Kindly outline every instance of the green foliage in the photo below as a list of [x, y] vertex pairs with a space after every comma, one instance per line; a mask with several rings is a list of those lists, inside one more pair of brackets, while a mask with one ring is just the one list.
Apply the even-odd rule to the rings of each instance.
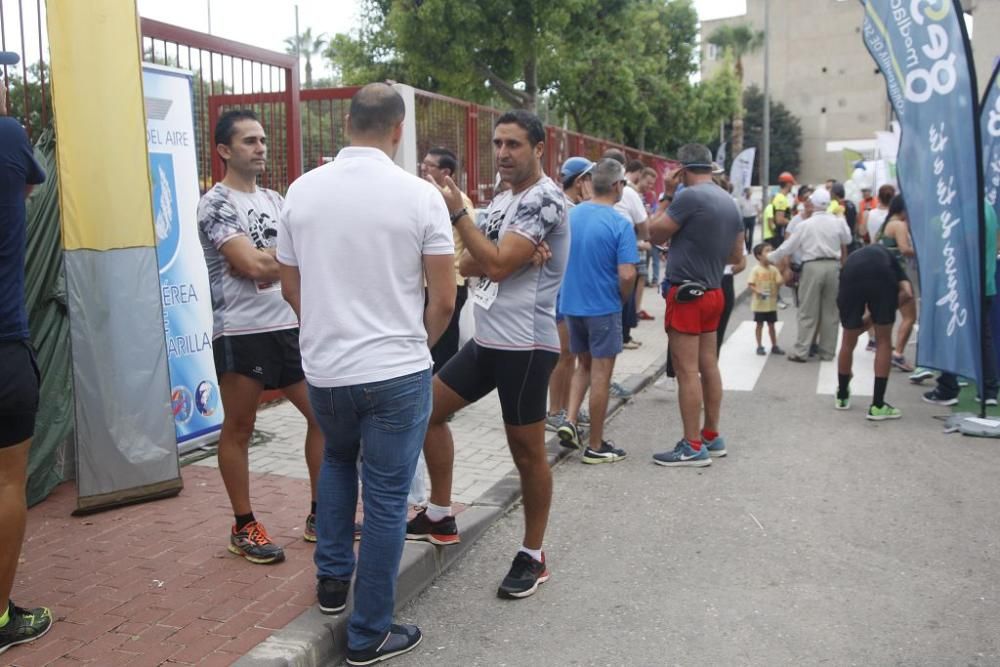
[[756, 31], [748, 24], [739, 24], [735, 25], [723, 25], [716, 29], [708, 39], [710, 43], [732, 55], [737, 78], [741, 84], [743, 80], [743, 69], [742, 58], [763, 46], [765, 38], [764, 31]]
[[[801, 164], [802, 131], [800, 121], [782, 103], [771, 100], [770, 107], [770, 143], [769, 184], [777, 183], [778, 176], [782, 171], [798, 172]], [[755, 86], [750, 86], [744, 94], [746, 146], [761, 147], [763, 122], [763, 92]], [[759, 168], [754, 173], [754, 184], [759, 184]]]
[[483, 0], [473, 3], [462, 0], [364, 0], [361, 29], [355, 36], [337, 35], [332, 39], [327, 54], [342, 73], [345, 84], [358, 84], [389, 78], [428, 90], [486, 104], [550, 110], [576, 130], [628, 143], [648, 150], [669, 151], [688, 141], [710, 139], [722, 119], [731, 116], [739, 102], [739, 89], [730, 75], [697, 85], [690, 81], [696, 70], [697, 14], [690, 0]]
[[[20, 70], [9, 67], [9, 89], [7, 95], [7, 114], [18, 120], [29, 132], [30, 138], [34, 143], [45, 129], [53, 127], [53, 115], [50, 84], [51, 76], [48, 67], [41, 63], [34, 63], [27, 67], [27, 81], [23, 79]], [[45, 110], [44, 119], [42, 113], [43, 105]], [[45, 82], [44, 88], [41, 81]], [[4, 84], [0, 79], [0, 85]]]
[[305, 88], [313, 88], [312, 63], [312, 58], [323, 53], [327, 40], [327, 35], [324, 33], [313, 37], [311, 26], [297, 36], [289, 36], [284, 40], [286, 47], [286, 52], [292, 55], [296, 55], [305, 60]]

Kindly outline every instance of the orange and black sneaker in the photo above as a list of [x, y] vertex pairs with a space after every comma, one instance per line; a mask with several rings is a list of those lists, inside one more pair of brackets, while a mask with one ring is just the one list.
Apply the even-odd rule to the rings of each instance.
[[438, 521], [432, 521], [427, 517], [426, 508], [420, 508], [414, 518], [408, 521], [406, 525], [406, 539], [413, 541], [426, 541], [439, 546], [445, 546], [460, 543], [460, 536], [454, 516], [448, 516]]
[[303, 539], [307, 542], [314, 543], [317, 541], [316, 528], [316, 516], [314, 513], [310, 513], [306, 519], [303, 535]]
[[249, 561], [256, 564], [270, 564], [284, 561], [284, 553], [281, 547], [273, 542], [260, 522], [255, 520], [245, 525], [242, 530], [237, 531], [234, 524], [231, 534], [228, 548], [231, 553], [243, 556]]

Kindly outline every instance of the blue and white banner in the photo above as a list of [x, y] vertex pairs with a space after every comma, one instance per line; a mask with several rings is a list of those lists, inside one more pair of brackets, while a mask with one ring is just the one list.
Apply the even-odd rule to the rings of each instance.
[[171, 389], [171, 403], [178, 445], [182, 451], [216, 439], [223, 417], [212, 349], [212, 307], [206, 264], [198, 236], [196, 212], [200, 194], [193, 117], [192, 73], [181, 70], [151, 65], [143, 65], [143, 86], [147, 119], [147, 140], [152, 181], [152, 201]]
[[976, 379], [981, 387], [982, 248], [983, 192], [976, 78], [960, 3], [956, 0], [862, 0], [865, 10], [864, 41], [886, 80], [888, 95], [903, 130], [898, 157], [898, 180], [907, 205], [907, 213], [918, 261], [922, 299], [919, 326], [917, 364], [938, 369]]
[[983, 99], [981, 113], [981, 134], [983, 145], [983, 153], [985, 196], [986, 202], [991, 205], [1000, 217], [1000, 163], [1000, 78], [1000, 62], [998, 62], [992, 74], [989, 85]]

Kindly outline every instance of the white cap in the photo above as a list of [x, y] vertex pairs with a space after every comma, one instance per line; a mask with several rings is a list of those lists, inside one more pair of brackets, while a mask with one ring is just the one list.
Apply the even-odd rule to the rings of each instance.
[[810, 197], [809, 200], [815, 207], [825, 210], [830, 204], [831, 200], [829, 192], [824, 188], [817, 188]]

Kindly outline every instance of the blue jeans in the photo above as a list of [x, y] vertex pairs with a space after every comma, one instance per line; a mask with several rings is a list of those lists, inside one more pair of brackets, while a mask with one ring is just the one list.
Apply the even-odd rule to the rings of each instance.
[[309, 387], [310, 402], [326, 441], [317, 494], [317, 541], [314, 557], [318, 576], [350, 581], [355, 568], [353, 531], [358, 493], [358, 454], [365, 461], [361, 469], [364, 522], [357, 564], [353, 609], [348, 626], [348, 646], [353, 650], [363, 649], [383, 639], [392, 621], [398, 569], [404, 545], [408, 492], [425, 436], [432, 403], [430, 368], [424, 371], [379, 382], [334, 388]]

